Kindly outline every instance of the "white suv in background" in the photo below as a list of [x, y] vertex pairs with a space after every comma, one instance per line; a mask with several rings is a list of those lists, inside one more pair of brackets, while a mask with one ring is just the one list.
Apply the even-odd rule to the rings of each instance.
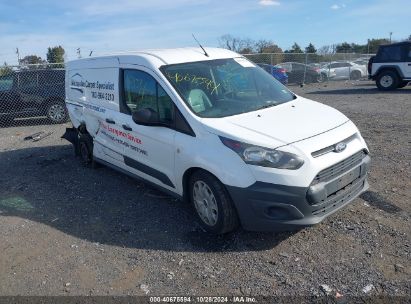
[[329, 80], [340, 80], [345, 79], [358, 80], [367, 76], [366, 66], [356, 64], [352, 62], [345, 61], [343, 62], [332, 62], [326, 65], [321, 69], [321, 73], [325, 74]]
[[375, 80], [377, 87], [381, 90], [391, 90], [405, 87], [411, 80], [411, 41], [407, 42], [403, 42], [387, 45], [380, 46], [376, 56], [370, 58], [368, 68], [370, 74], [369, 78]]

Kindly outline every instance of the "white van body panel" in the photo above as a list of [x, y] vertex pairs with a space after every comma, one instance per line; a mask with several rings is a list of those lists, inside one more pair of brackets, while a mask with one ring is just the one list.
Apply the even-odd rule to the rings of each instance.
[[[185, 192], [185, 176], [190, 170], [198, 168], [209, 172], [228, 188], [239, 189], [247, 189], [258, 184], [304, 189], [309, 187], [319, 172], [336, 164], [361, 151], [369, 151], [356, 126], [342, 113], [328, 106], [297, 96], [292, 100], [273, 107], [221, 118], [203, 118], [195, 114], [160, 70], [164, 65], [229, 58], [238, 58], [242, 56], [230, 51], [207, 47], [208, 58], [200, 48], [183, 48], [169, 50], [151, 50], [94, 58], [89, 58], [68, 62], [66, 73], [66, 103], [73, 126], [77, 129], [84, 126], [93, 139], [93, 155], [95, 159], [125, 172], [144, 179], [182, 197]], [[141, 125], [136, 124], [131, 115], [122, 111], [123, 70], [137, 70], [150, 75], [167, 94], [192, 130], [194, 134], [186, 134], [169, 127]], [[304, 164], [296, 170], [277, 169], [273, 168], [246, 164], [240, 156], [222, 143], [221, 137], [248, 144], [295, 154], [304, 160]], [[340, 153], [331, 152], [317, 157], [315, 153], [342, 142], [347, 142], [347, 148]], [[251, 62], [246, 65], [254, 66]]]
[[[206, 125], [210, 128], [210, 133], [214, 130], [223, 130], [227, 135], [246, 142], [274, 149], [278, 147], [302, 140], [328, 131], [337, 127], [350, 120], [340, 112], [328, 106], [298, 96], [295, 100], [270, 108], [228, 117], [224, 119], [203, 119], [202, 123]], [[292, 121], [289, 117], [293, 117]]]

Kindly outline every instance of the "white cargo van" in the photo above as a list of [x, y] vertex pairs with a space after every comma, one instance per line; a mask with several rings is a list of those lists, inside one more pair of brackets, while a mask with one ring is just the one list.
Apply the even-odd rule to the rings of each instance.
[[356, 126], [344, 115], [331, 107], [297, 96], [267, 73], [237, 53], [217, 48], [207, 48], [205, 53], [199, 48], [151, 50], [119, 55], [82, 59], [68, 62], [66, 72], [66, 103], [74, 128], [68, 130], [65, 137], [73, 142], [84, 163], [101, 163], [147, 181], [178, 197], [191, 201], [202, 226], [210, 232], [223, 233], [234, 230], [240, 223], [245, 230], [287, 230], [316, 224], [350, 202], [368, 188], [367, 173], [370, 161], [368, 149]]

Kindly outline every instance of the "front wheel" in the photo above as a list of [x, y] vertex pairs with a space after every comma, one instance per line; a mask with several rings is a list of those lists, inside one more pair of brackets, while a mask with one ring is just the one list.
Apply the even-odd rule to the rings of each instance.
[[399, 83], [398, 77], [396, 73], [392, 71], [382, 71], [378, 76], [376, 82], [377, 87], [381, 90], [386, 91], [396, 89], [398, 86], [398, 81]]
[[189, 186], [190, 198], [200, 222], [201, 226], [207, 231], [216, 234], [223, 234], [234, 230], [238, 227], [239, 222], [236, 210], [226, 190], [221, 182], [212, 175], [204, 171], [196, 171], [191, 177]]
[[47, 109], [47, 113], [46, 113], [48, 118], [52, 123], [57, 124], [66, 122], [68, 117], [67, 110], [63, 102], [54, 102], [50, 103]]
[[78, 151], [81, 159], [81, 163], [86, 167], [93, 167], [94, 162], [93, 161], [93, 138], [88, 134], [80, 134], [78, 144]]

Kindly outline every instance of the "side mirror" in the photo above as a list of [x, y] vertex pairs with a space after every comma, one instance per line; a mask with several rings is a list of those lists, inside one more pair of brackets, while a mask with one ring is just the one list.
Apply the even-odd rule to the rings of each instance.
[[159, 123], [159, 117], [157, 112], [150, 108], [144, 108], [132, 113], [132, 117], [133, 121], [137, 124], [144, 125], [152, 126], [160, 124]]

